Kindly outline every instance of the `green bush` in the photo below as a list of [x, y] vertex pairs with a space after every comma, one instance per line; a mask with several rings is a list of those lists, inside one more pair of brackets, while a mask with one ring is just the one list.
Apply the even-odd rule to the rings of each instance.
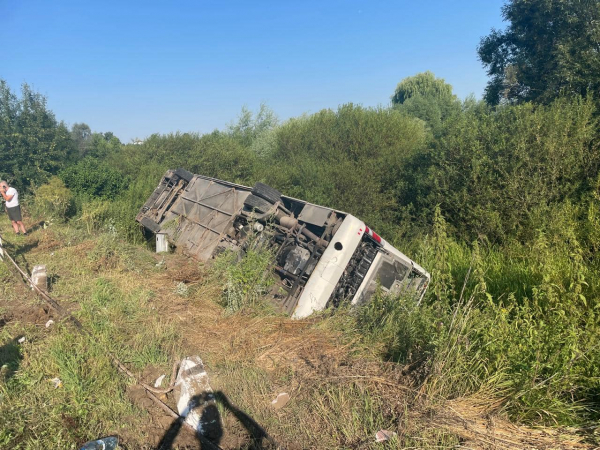
[[41, 215], [48, 220], [56, 220], [63, 221], [67, 219], [67, 214], [72, 204], [73, 197], [71, 192], [65, 185], [59, 177], [51, 177], [48, 183], [37, 188], [34, 192], [34, 207], [37, 213]]
[[126, 185], [126, 181], [122, 175], [117, 171], [104, 162], [94, 158], [88, 157], [66, 168], [60, 172], [60, 177], [64, 182], [75, 194], [87, 196], [92, 198], [113, 199], [122, 192]]

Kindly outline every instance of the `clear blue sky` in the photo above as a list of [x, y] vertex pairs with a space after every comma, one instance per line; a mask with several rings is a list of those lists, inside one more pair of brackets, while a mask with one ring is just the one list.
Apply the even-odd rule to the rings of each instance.
[[0, 76], [16, 91], [24, 81], [47, 97], [49, 107], [59, 119], [68, 123], [85, 122], [95, 131], [113, 131], [123, 142], [157, 133], [193, 131], [203, 133], [222, 128], [237, 118], [243, 105], [255, 111], [263, 101], [281, 120], [350, 102], [367, 106], [387, 105], [396, 85], [403, 78], [429, 69], [453, 85], [457, 95], [462, 98], [472, 93], [481, 98], [487, 79], [476, 53], [477, 42], [493, 28], [504, 28], [500, 13], [503, 0], [303, 1], [225, 1], [130, 1], [0, 0]]

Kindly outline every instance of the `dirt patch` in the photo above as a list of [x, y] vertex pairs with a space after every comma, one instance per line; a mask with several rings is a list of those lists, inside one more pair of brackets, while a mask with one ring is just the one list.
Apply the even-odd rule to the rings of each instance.
[[52, 230], [44, 230], [40, 234], [40, 236], [37, 248], [38, 251], [49, 252], [62, 248], [64, 244], [56, 235]]
[[57, 316], [51, 308], [36, 298], [35, 294], [20, 281], [21, 275], [16, 275], [11, 282], [13, 286], [15, 294], [12, 299], [0, 299], [0, 309], [5, 312], [0, 317], [2, 326], [14, 321], [28, 324], [43, 325], [50, 319], [57, 320]]
[[[127, 388], [127, 395], [134, 405], [148, 413], [146, 424], [144, 428], [145, 441], [149, 448], [158, 448], [159, 444], [174, 423], [174, 419], [159, 408], [156, 404], [147, 394], [146, 390], [142, 387], [138, 385], [132, 385]], [[186, 430], [182, 430], [182, 432], [177, 434], [174, 443], [181, 448], [185, 448], [194, 445], [197, 441], [196, 437]], [[136, 440], [124, 433], [121, 437], [124, 442], [131, 442]], [[163, 394], [162, 401], [169, 401]], [[136, 423], [133, 417], [131, 422]]]

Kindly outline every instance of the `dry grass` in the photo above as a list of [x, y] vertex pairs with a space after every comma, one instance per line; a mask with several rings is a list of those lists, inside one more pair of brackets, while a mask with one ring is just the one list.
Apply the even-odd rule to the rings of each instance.
[[463, 398], [445, 402], [437, 406], [429, 409], [421, 416], [421, 420], [428, 422], [431, 426], [446, 430], [460, 437], [466, 446], [473, 448], [490, 449], [588, 449], [597, 448], [585, 441], [590, 437], [581, 434], [579, 430], [566, 428], [557, 429], [543, 428], [533, 428], [516, 425], [490, 412], [495, 409], [488, 399], [474, 398]]
[[[94, 289], [98, 290], [98, 279], [141, 310], [134, 321], [109, 315], [120, 337], [127, 337], [129, 349], [123, 348], [130, 365], [141, 380], [151, 384], [160, 373], [169, 373], [172, 362], [181, 356], [198, 354], [204, 360], [214, 390], [223, 393], [231, 403], [262, 426], [282, 448], [383, 448], [373, 440], [376, 430], [385, 429], [398, 433], [389, 446], [401, 448], [590, 448], [582, 437], [569, 430], [538, 430], [513, 425], [494, 415], [485, 399], [457, 399], [449, 402], [424, 397], [402, 366], [381, 361], [373, 349], [365, 348], [359, 337], [336, 331], [328, 325], [327, 318], [294, 321], [287, 317], [247, 312], [227, 316], [218, 302], [223, 290], [218, 281], [207, 277], [209, 269], [176, 253], [160, 257], [146, 250], [108, 241], [75, 240], [64, 246], [65, 233], [39, 229], [29, 240], [39, 244], [28, 250], [26, 257], [30, 263], [45, 263], [57, 279], [53, 286], [53, 295], [68, 302], [73, 312], [87, 302]], [[132, 403], [148, 411], [148, 416], [130, 417], [126, 420], [136, 431], [104, 430], [121, 434], [128, 448], [152, 448], [171, 423], [170, 419], [149, 403], [141, 391], [130, 388], [117, 401], [131, 403], [124, 410], [132, 411]], [[231, 409], [219, 404], [225, 434], [220, 444], [224, 448], [242, 448], [250, 442], [249, 431]], [[169, 329], [176, 332], [167, 348], [135, 361], [137, 349], [144, 349], [147, 341]], [[274, 410], [270, 403], [281, 391], [290, 394], [291, 400], [283, 409]], [[178, 282], [190, 287], [190, 295], [183, 297], [173, 290]], [[183, 448], [191, 442], [182, 437], [175, 443]], [[166, 400], [174, 406], [173, 398], [167, 395]], [[80, 419], [74, 417], [75, 428]], [[44, 316], [34, 323], [43, 323]]]

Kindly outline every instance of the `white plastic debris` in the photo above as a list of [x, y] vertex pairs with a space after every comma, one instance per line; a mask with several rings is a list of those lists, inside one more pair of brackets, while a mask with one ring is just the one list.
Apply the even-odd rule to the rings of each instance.
[[290, 398], [290, 397], [288, 393], [281, 393], [277, 395], [277, 396], [271, 403], [272, 407], [277, 410], [282, 408], [289, 402]]
[[45, 265], [36, 265], [33, 269], [31, 279], [33, 285], [42, 290], [45, 291], [47, 290], [47, 274]]
[[376, 442], [380, 443], [383, 442], [390, 440], [395, 436], [397, 435], [395, 432], [387, 430], [380, 430], [375, 434]]
[[153, 387], [158, 388], [161, 386], [163, 381], [165, 377], [164, 373], [163, 375], [159, 376], [156, 380]]
[[118, 437], [114, 436], [107, 437], [92, 441], [90, 441], [83, 445], [80, 450], [115, 450], [118, 445]]
[[24, 336], [20, 338], [19, 338], [17, 342], [20, 344], [22, 344], [26, 341], [26, 337]]
[[48, 328], [55, 323], [52, 319], [51, 319], [47, 321], [45, 325], [46, 328]]
[[200, 411], [206, 402], [198, 402], [199, 396], [205, 395], [205, 399], [209, 395], [212, 401], [212, 390], [209, 384], [208, 375], [204, 368], [203, 362], [199, 356], [192, 356], [182, 360], [175, 384], [176, 393], [180, 393], [177, 402], [177, 408], [180, 415], [185, 418], [185, 422], [196, 430], [199, 435], [204, 435], [206, 430], [203, 429], [203, 424]]
[[50, 380], [53, 384], [55, 389], [62, 387], [62, 381], [57, 377], [54, 378]]

